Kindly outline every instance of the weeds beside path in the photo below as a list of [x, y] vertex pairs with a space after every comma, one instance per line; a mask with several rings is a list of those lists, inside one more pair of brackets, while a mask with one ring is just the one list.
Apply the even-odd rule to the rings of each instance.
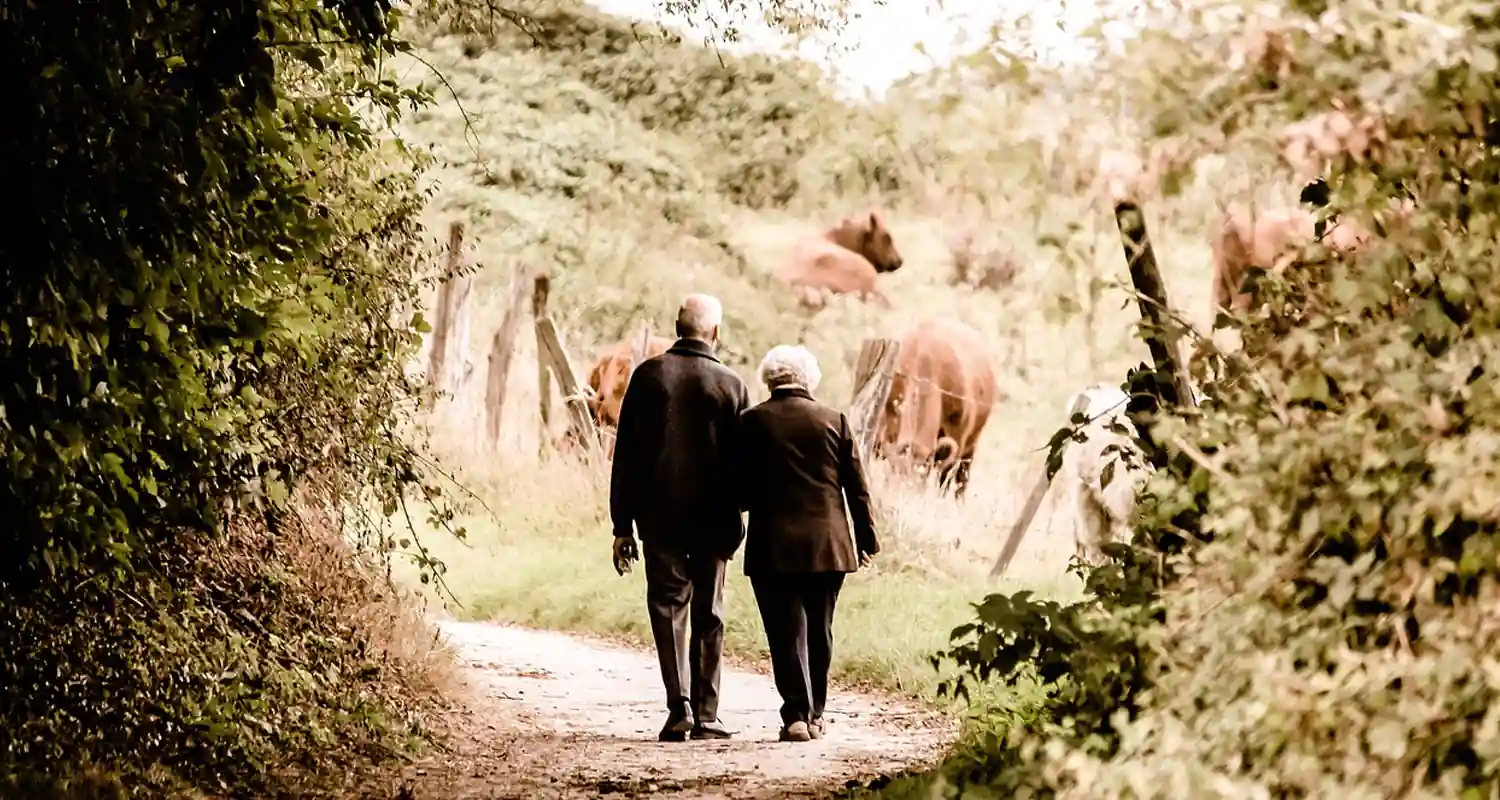
[[957, 735], [957, 724], [941, 713], [899, 700], [835, 689], [828, 709], [829, 733], [826, 739], [801, 745], [776, 742], [779, 700], [769, 677], [728, 668], [723, 675], [721, 716], [737, 736], [728, 742], [659, 743], [654, 739], [665, 713], [656, 661], [649, 653], [558, 634], [486, 623], [442, 620], [437, 624], [458, 658], [461, 685], [450, 747], [408, 767], [385, 796], [405, 798], [569, 798], [631, 796], [759, 798], [828, 796], [848, 783], [933, 765]]

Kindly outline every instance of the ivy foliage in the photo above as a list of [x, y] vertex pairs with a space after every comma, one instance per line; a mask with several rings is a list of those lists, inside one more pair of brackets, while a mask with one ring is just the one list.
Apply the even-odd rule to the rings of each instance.
[[[218, 4], [182, 2], [104, 3], [86, 15], [64, 4], [10, 4], [0, 20], [0, 57], [19, 84], [3, 117], [3, 180], [26, 193], [5, 218], [10, 230], [0, 243], [4, 309], [0, 309], [0, 450], [4, 455], [0, 513], [14, 524], [6, 577], [45, 576], [128, 564], [156, 536], [180, 527], [215, 527], [233, 510], [282, 504], [298, 474], [333, 447], [354, 448], [390, 406], [387, 380], [367, 380], [371, 372], [391, 371], [415, 334], [387, 314], [404, 290], [384, 265], [411, 256], [418, 203], [410, 172], [381, 167], [370, 123], [416, 97], [377, 73], [379, 60], [399, 47], [388, 31], [393, 15], [379, 2], [320, 3], [291, 1]], [[308, 435], [332, 408], [366, 416], [339, 420], [333, 430], [354, 440], [316, 436], [324, 447], [306, 448]], [[370, 102], [372, 113], [357, 113], [355, 102]]]
[[[1195, 412], [1174, 408], [1146, 367], [1127, 380], [1140, 445], [1156, 467], [1140, 493], [1141, 511], [1132, 542], [1107, 547], [1110, 563], [1086, 573], [1087, 600], [1066, 606], [1021, 595], [987, 597], [946, 656], [965, 668], [967, 682], [1040, 680], [1049, 695], [1038, 721], [1014, 726], [947, 771], [947, 796], [1186, 797], [1487, 797], [1500, 785], [1500, 501], [1495, 455], [1500, 429], [1494, 367], [1500, 336], [1500, 282], [1496, 282], [1500, 124], [1500, 20], [1487, 5], [1390, 15], [1377, 3], [1351, 0], [1282, 9], [1303, 66], [1268, 90], [1252, 64], [1226, 76], [1221, 49], [1244, 25], [1223, 23], [1223, 12], [1181, 10], [1154, 20], [1119, 73], [1140, 108], [1172, 116], [1172, 128], [1211, 140], [1232, 129], [1254, 148], [1269, 123], [1340, 103], [1380, 115], [1391, 137], [1373, 163], [1338, 157], [1331, 166], [1321, 213], [1356, 220], [1378, 233], [1370, 248], [1341, 259], [1314, 243], [1283, 274], [1261, 279], [1262, 310], [1225, 319], [1240, 330], [1245, 348], [1197, 376], [1211, 401]], [[1405, 226], [1386, 225], [1392, 203], [1414, 196], [1418, 209]]]
[[[129, 787], [196, 787], [214, 792], [263, 791], [280, 758], [324, 752], [360, 730], [384, 749], [404, 736], [400, 681], [369, 683], [379, 673], [376, 640], [360, 609], [380, 596], [347, 548], [339, 518], [321, 511], [323, 536], [311, 532], [307, 508], [403, 508], [407, 488], [423, 483], [420, 457], [396, 436], [413, 395], [403, 370], [426, 324], [410, 315], [422, 284], [420, 156], [385, 134], [400, 110], [428, 99], [422, 91], [401, 88], [382, 65], [406, 47], [394, 34], [401, 15], [385, 0], [246, 0], [233, 2], [145, 1], [88, 4], [15, 2], [0, 5], [0, 61], [12, 87], [0, 104], [0, 179], [15, 193], [0, 241], [0, 506], [7, 557], [0, 566], [0, 628], [8, 645], [0, 668], [0, 793], [97, 795]], [[79, 784], [77, 773], [90, 763], [107, 779]], [[389, 536], [368, 543], [386, 551]]]

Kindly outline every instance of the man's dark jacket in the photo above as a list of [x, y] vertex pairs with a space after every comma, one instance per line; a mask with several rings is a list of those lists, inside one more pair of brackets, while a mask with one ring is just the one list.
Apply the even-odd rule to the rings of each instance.
[[784, 386], [773, 391], [770, 399], [742, 413], [739, 435], [742, 505], [749, 513], [749, 530], [745, 545], [744, 565], [747, 576], [780, 573], [850, 572], [857, 570], [857, 551], [874, 554], [879, 551], [865, 475], [846, 415], [838, 410], [816, 402], [805, 389]]
[[630, 535], [633, 522], [644, 546], [729, 559], [744, 539], [744, 530], [735, 486], [739, 473], [732, 459], [739, 414], [750, 405], [747, 388], [741, 378], [717, 359], [710, 344], [694, 339], [680, 339], [665, 353], [642, 362], [632, 374], [623, 397], [612, 463], [610, 509], [614, 535]]

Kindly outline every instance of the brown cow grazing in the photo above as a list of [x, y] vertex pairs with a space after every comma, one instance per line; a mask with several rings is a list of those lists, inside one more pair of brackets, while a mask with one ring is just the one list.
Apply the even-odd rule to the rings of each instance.
[[882, 413], [881, 434], [877, 441], [877, 453], [924, 473], [936, 467], [941, 485], [951, 485], [957, 497], [964, 495], [980, 434], [987, 422], [999, 392], [988, 348], [981, 334], [968, 325], [946, 317], [924, 321], [904, 334], [890, 394]]
[[[635, 349], [639, 344], [641, 337], [634, 335], [617, 342], [601, 351], [589, 374], [587, 384], [591, 391], [586, 403], [596, 426], [605, 436], [605, 456], [611, 455], [613, 450], [613, 431], [618, 425], [620, 409], [628, 382], [633, 370], [632, 358]], [[663, 353], [674, 343], [672, 339], [651, 335], [643, 358], [650, 358]]]
[[[1252, 296], [1243, 290], [1246, 277], [1252, 268], [1279, 273], [1298, 249], [1315, 238], [1316, 215], [1306, 210], [1293, 207], [1275, 209], [1254, 209], [1239, 206], [1225, 209], [1212, 238], [1213, 272], [1212, 293], [1213, 311], [1216, 316], [1221, 309], [1242, 313], [1251, 309]], [[1359, 249], [1369, 240], [1370, 232], [1352, 219], [1345, 218], [1327, 226], [1322, 242], [1335, 252], [1348, 253]]]
[[864, 300], [874, 299], [886, 307], [890, 306], [889, 300], [876, 286], [878, 274], [894, 272], [902, 266], [903, 260], [880, 213], [872, 211], [866, 214], [844, 219], [836, 226], [818, 235], [808, 237], [797, 245], [789, 263], [781, 272], [781, 277], [794, 287], [802, 304], [811, 310], [823, 307], [831, 295], [855, 294]]

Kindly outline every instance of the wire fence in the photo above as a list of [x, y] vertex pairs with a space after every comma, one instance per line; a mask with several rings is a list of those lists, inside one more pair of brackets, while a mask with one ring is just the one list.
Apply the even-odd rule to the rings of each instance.
[[[979, 401], [975, 398], [943, 388], [932, 378], [912, 374], [899, 370], [877, 371], [876, 375], [883, 375], [893, 380], [897, 377], [901, 377], [910, 382], [923, 385], [944, 396], [950, 397], [972, 405], [980, 405]], [[564, 402], [586, 401], [600, 398], [596, 390], [588, 384], [580, 384], [578, 393], [562, 396]], [[1086, 419], [1079, 427], [1085, 427], [1100, 419], [1111, 415], [1115, 410], [1129, 402], [1129, 396], [1127, 395], [1111, 405]], [[610, 426], [600, 421], [599, 432], [603, 435], [613, 435]], [[993, 409], [1008, 402], [1005, 398], [1001, 398], [987, 404]], [[1070, 418], [1068, 425], [1073, 424]]]

